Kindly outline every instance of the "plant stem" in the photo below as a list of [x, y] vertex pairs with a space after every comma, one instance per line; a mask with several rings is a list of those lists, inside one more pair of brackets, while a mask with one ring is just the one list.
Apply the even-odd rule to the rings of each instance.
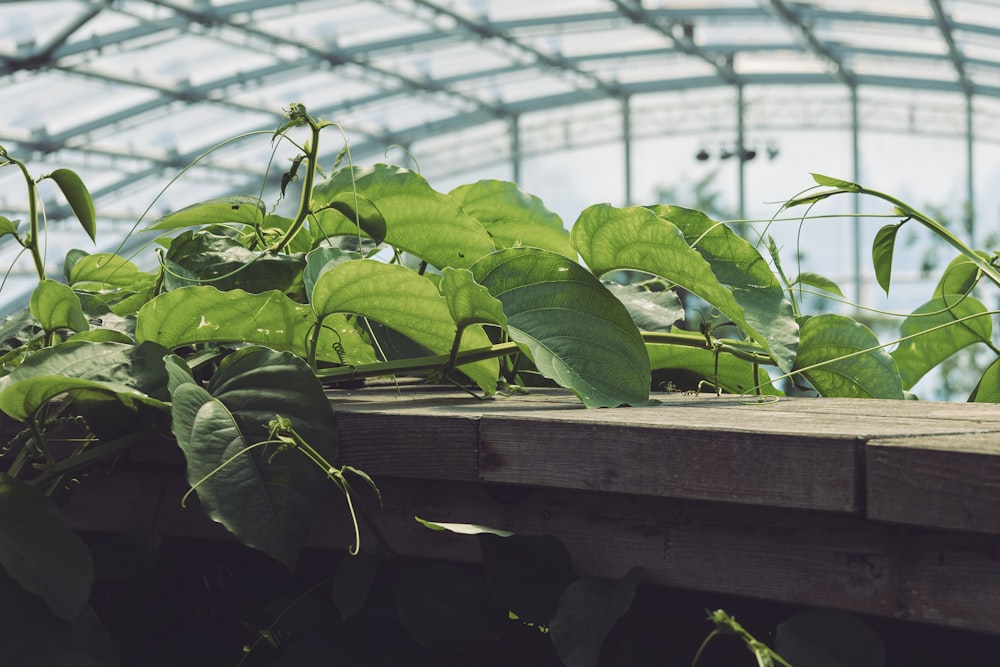
[[26, 185], [28, 193], [29, 219], [29, 235], [24, 241], [17, 237], [22, 246], [30, 251], [39, 281], [46, 280], [44, 265], [40, 252], [38, 241], [38, 229], [39, 225], [38, 214], [38, 202], [37, 183], [31, 176], [23, 162], [9, 156], [5, 151], [1, 151], [0, 156], [11, 164], [15, 165], [22, 172]]
[[307, 163], [298, 212], [293, 222], [283, 236], [270, 250], [274, 253], [278, 253], [288, 246], [302, 228], [310, 212], [310, 206], [314, 181], [318, 162], [319, 140], [321, 125], [307, 113], [304, 106], [294, 104], [290, 113], [293, 121], [303, 122], [308, 125], [311, 135], [310, 140], [306, 146], [307, 153], [304, 159]]

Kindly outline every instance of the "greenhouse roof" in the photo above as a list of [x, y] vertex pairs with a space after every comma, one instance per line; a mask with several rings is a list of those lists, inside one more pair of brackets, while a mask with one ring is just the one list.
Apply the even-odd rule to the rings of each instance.
[[[892, 131], [919, 131], [1000, 139], [1000, 6], [988, 0], [691, 0], [433, 0], [36, 0], [0, 3], [0, 145], [41, 174], [61, 166], [77, 170], [91, 188], [101, 218], [131, 223], [181, 169], [195, 199], [259, 189], [282, 172], [268, 161], [268, 142], [237, 142], [204, 154], [236, 134], [273, 130], [291, 102], [303, 102], [312, 114], [340, 124], [355, 160], [380, 159], [393, 145], [416, 157], [425, 173], [455, 173], [492, 163], [517, 162], [524, 156], [600, 142], [733, 127], [734, 115], [749, 126], [811, 126], [862, 122]], [[0, 214], [22, 217], [26, 208], [17, 173], [1, 173]], [[769, 94], [767, 104], [745, 105], [744, 92], [790, 86], [810, 93]], [[69, 209], [55, 196], [45, 204], [50, 223], [67, 217]], [[326, 144], [330, 162], [343, 145], [338, 136]]]

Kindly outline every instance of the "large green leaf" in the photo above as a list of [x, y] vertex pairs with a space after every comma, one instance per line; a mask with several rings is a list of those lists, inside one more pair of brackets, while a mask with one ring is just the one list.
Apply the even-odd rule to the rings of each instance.
[[166, 408], [166, 378], [162, 360], [167, 351], [160, 346], [152, 343], [129, 345], [113, 342], [93, 342], [80, 340], [67, 342], [35, 353], [9, 375], [0, 381], [0, 409], [17, 420], [24, 421], [45, 403], [61, 393], [92, 390], [114, 395], [125, 406], [135, 410], [140, 403], [160, 408]]
[[613, 283], [604, 283], [613, 295], [621, 301], [640, 330], [655, 332], [668, 332], [673, 329], [673, 325], [684, 318], [685, 314], [684, 308], [678, 295], [673, 290], [655, 291], [649, 291], [636, 284], [624, 285]]
[[[901, 342], [891, 354], [896, 363], [905, 389], [910, 389], [930, 370], [959, 350], [978, 342], [990, 342], [992, 335], [992, 322], [985, 306], [975, 298], [953, 294], [939, 296], [922, 305], [903, 321], [900, 327], [900, 337], [916, 336]], [[972, 317], [961, 322], [955, 321], [967, 317]]]
[[[775, 286], [774, 279], [760, 255], [736, 236], [721, 226], [710, 229], [715, 223], [695, 212], [667, 207], [658, 208], [662, 213], [677, 217], [694, 239], [700, 238], [696, 249], [691, 247], [682, 230], [673, 222], [647, 208], [617, 208], [604, 204], [589, 207], [582, 212], [571, 233], [571, 241], [593, 272], [598, 275], [621, 269], [639, 270], [662, 277], [696, 294], [717, 308], [771, 354], [780, 367], [787, 372], [791, 367], [795, 352], [796, 330], [790, 307]], [[733, 285], [722, 284], [726, 280]]]
[[253, 225], [263, 223], [266, 216], [265, 203], [256, 197], [245, 195], [214, 199], [192, 205], [162, 217], [146, 230], [179, 229], [231, 222]]
[[56, 616], [72, 623], [83, 609], [89, 596], [93, 578], [93, 566], [88, 548], [80, 537], [70, 528], [62, 514], [49, 499], [25, 483], [0, 473], [0, 564], [21, 587], [43, 599]]
[[785, 297], [782, 285], [756, 248], [725, 225], [713, 221], [700, 211], [671, 206], [657, 206], [652, 209], [660, 217], [670, 221], [680, 229], [687, 243], [707, 261], [719, 282], [731, 289], [733, 298], [743, 311], [742, 315], [752, 337], [769, 351], [782, 369], [790, 368], [794, 361], [798, 343], [798, 327], [791, 304]]
[[[253, 447], [268, 438], [267, 422], [277, 417], [290, 419], [293, 427], [320, 455], [336, 455], [335, 426], [330, 405], [308, 367], [291, 355], [261, 348], [247, 348], [226, 361], [207, 390], [172, 371], [173, 432], [187, 460], [187, 476], [208, 515], [231, 531], [241, 542], [263, 551], [291, 569], [307, 541], [326, 494], [326, 472], [294, 448], [279, 451], [275, 444]], [[167, 360], [173, 367], [184, 364], [175, 356]]]
[[512, 247], [525, 246], [543, 248], [575, 260], [578, 255], [569, 242], [569, 234], [559, 216], [547, 208], [539, 198], [523, 191], [515, 183], [496, 180], [483, 180], [460, 186], [451, 191], [449, 195], [458, 201], [466, 212], [478, 220], [488, 230], [498, 249]]
[[480, 260], [472, 268], [475, 279], [503, 304], [509, 335], [530, 356], [541, 373], [577, 394], [587, 407], [599, 407], [642, 404], [648, 401], [650, 381], [649, 361], [641, 335], [625, 308], [601, 283], [595, 276], [574, 262], [553, 252], [532, 248], [511, 248], [494, 253]]
[[369, 206], [374, 206], [385, 221], [385, 242], [415, 255], [437, 267], [468, 267], [476, 260], [494, 249], [492, 239], [482, 224], [463, 210], [456, 200], [432, 189], [424, 178], [413, 172], [394, 166], [379, 164], [369, 168], [353, 168], [342, 170], [314, 188], [311, 204], [312, 211], [320, 211], [337, 202], [337, 210], [343, 213], [350, 207], [353, 198], [341, 194], [357, 192]]
[[69, 286], [48, 279], [41, 281], [32, 293], [30, 300], [29, 307], [32, 314], [39, 322], [44, 330], [49, 332], [65, 328], [78, 332], [89, 330], [89, 322], [83, 311], [80, 299]]
[[903, 399], [903, 388], [895, 363], [890, 355], [880, 348], [878, 339], [871, 330], [848, 317], [834, 314], [825, 314], [803, 319], [800, 332], [800, 344], [794, 370], [802, 372], [816, 390], [824, 397], [884, 398]]
[[[316, 317], [310, 307], [296, 302], [276, 290], [254, 295], [239, 289], [223, 292], [209, 285], [182, 288], [160, 295], [141, 308], [138, 314], [135, 335], [138, 341], [152, 340], [170, 349], [192, 344], [239, 342], [263, 345], [273, 349], [289, 351], [303, 358], [308, 358], [310, 342], [316, 325]], [[332, 316], [324, 320], [317, 348], [317, 359], [334, 363], [364, 364], [375, 361], [374, 353], [343, 316]], [[346, 357], [341, 361], [336, 345], [341, 345]]]
[[361, 255], [357, 252], [347, 251], [334, 247], [327, 247], [323, 246], [310, 251], [306, 256], [306, 267], [303, 272], [303, 280], [307, 296], [312, 300], [312, 294], [316, 279], [326, 270], [342, 262], [361, 259]]
[[637, 567], [632, 569], [620, 580], [584, 576], [568, 586], [560, 597], [558, 609], [550, 627], [552, 641], [558, 655], [566, 667], [597, 667], [604, 640], [619, 618], [627, 612], [631, 606], [641, 575], [641, 569]]
[[246, 248], [236, 239], [230, 236], [204, 231], [186, 231], [174, 239], [164, 258], [165, 275], [163, 284], [167, 290], [192, 285], [210, 285], [222, 290], [241, 289], [254, 294], [276, 289], [304, 302], [305, 296], [301, 275], [306, 263], [303, 256], [253, 252]]
[[488, 292], [486, 288], [476, 283], [471, 271], [464, 269], [445, 268], [442, 273], [439, 289], [445, 297], [453, 319], [461, 329], [474, 324], [488, 324], [506, 327], [506, 319], [502, 304]]
[[[373, 260], [359, 260], [338, 264], [318, 277], [312, 293], [312, 304], [317, 317], [322, 321], [331, 314], [348, 313], [373, 319], [403, 334], [437, 354], [446, 354], [452, 349], [457, 329], [445, 299], [431, 280], [403, 266], [386, 264]], [[500, 366], [496, 359], [488, 359], [458, 367], [488, 394], [493, 393]], [[463, 333], [461, 350], [489, 347], [493, 343], [480, 326], [470, 326]]]

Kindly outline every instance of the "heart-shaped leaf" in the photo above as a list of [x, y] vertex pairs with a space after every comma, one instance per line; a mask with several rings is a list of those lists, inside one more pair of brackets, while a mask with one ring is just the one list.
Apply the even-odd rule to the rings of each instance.
[[878, 339], [871, 330], [848, 317], [834, 314], [824, 314], [803, 319], [800, 332], [800, 344], [794, 370], [802, 372], [817, 391], [824, 397], [884, 398], [903, 399], [903, 387], [893, 358], [881, 348]]
[[489, 324], [504, 327], [506, 323], [506, 317], [501, 303], [489, 293], [487, 289], [475, 282], [473, 275], [468, 269], [454, 269], [450, 267], [443, 269], [439, 289], [445, 297], [453, 319], [461, 330], [474, 324]]
[[[982, 274], [981, 269], [972, 262], [970, 258], [962, 254], [952, 260], [944, 270], [934, 291], [933, 297], [940, 297], [946, 295], [962, 295], [970, 293]], [[979, 256], [988, 261], [990, 257], [986, 252], [976, 252]]]
[[[910, 389], [929, 371], [956, 352], [978, 342], [990, 343], [992, 336], [992, 320], [986, 308], [978, 299], [958, 294], [937, 297], [922, 305], [903, 321], [900, 327], [900, 337], [912, 337], [902, 341], [891, 354], [896, 363], [905, 389]], [[955, 320], [970, 318], [959, 322]]]
[[571, 260], [550, 251], [532, 248], [510, 248], [484, 257], [471, 268], [475, 279], [503, 304], [509, 336], [530, 356], [541, 373], [577, 394], [587, 407], [602, 407], [648, 403], [650, 382], [649, 361], [641, 335], [625, 308], [595, 276]]
[[71, 252], [67, 254], [68, 283], [77, 289], [94, 291], [113, 289], [125, 289], [137, 291], [150, 287], [155, 281], [156, 275], [140, 271], [134, 263], [118, 255], [107, 253], [84, 254], [70, 257]]

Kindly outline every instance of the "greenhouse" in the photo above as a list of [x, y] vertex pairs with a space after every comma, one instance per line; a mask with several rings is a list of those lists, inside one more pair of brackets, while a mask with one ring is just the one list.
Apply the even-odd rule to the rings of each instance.
[[1000, 640], [1000, 336], [1000, 5], [992, 0], [37, 0], [0, 3], [0, 583], [13, 604], [0, 631], [0, 664], [159, 665], [666, 665], [991, 665]]

